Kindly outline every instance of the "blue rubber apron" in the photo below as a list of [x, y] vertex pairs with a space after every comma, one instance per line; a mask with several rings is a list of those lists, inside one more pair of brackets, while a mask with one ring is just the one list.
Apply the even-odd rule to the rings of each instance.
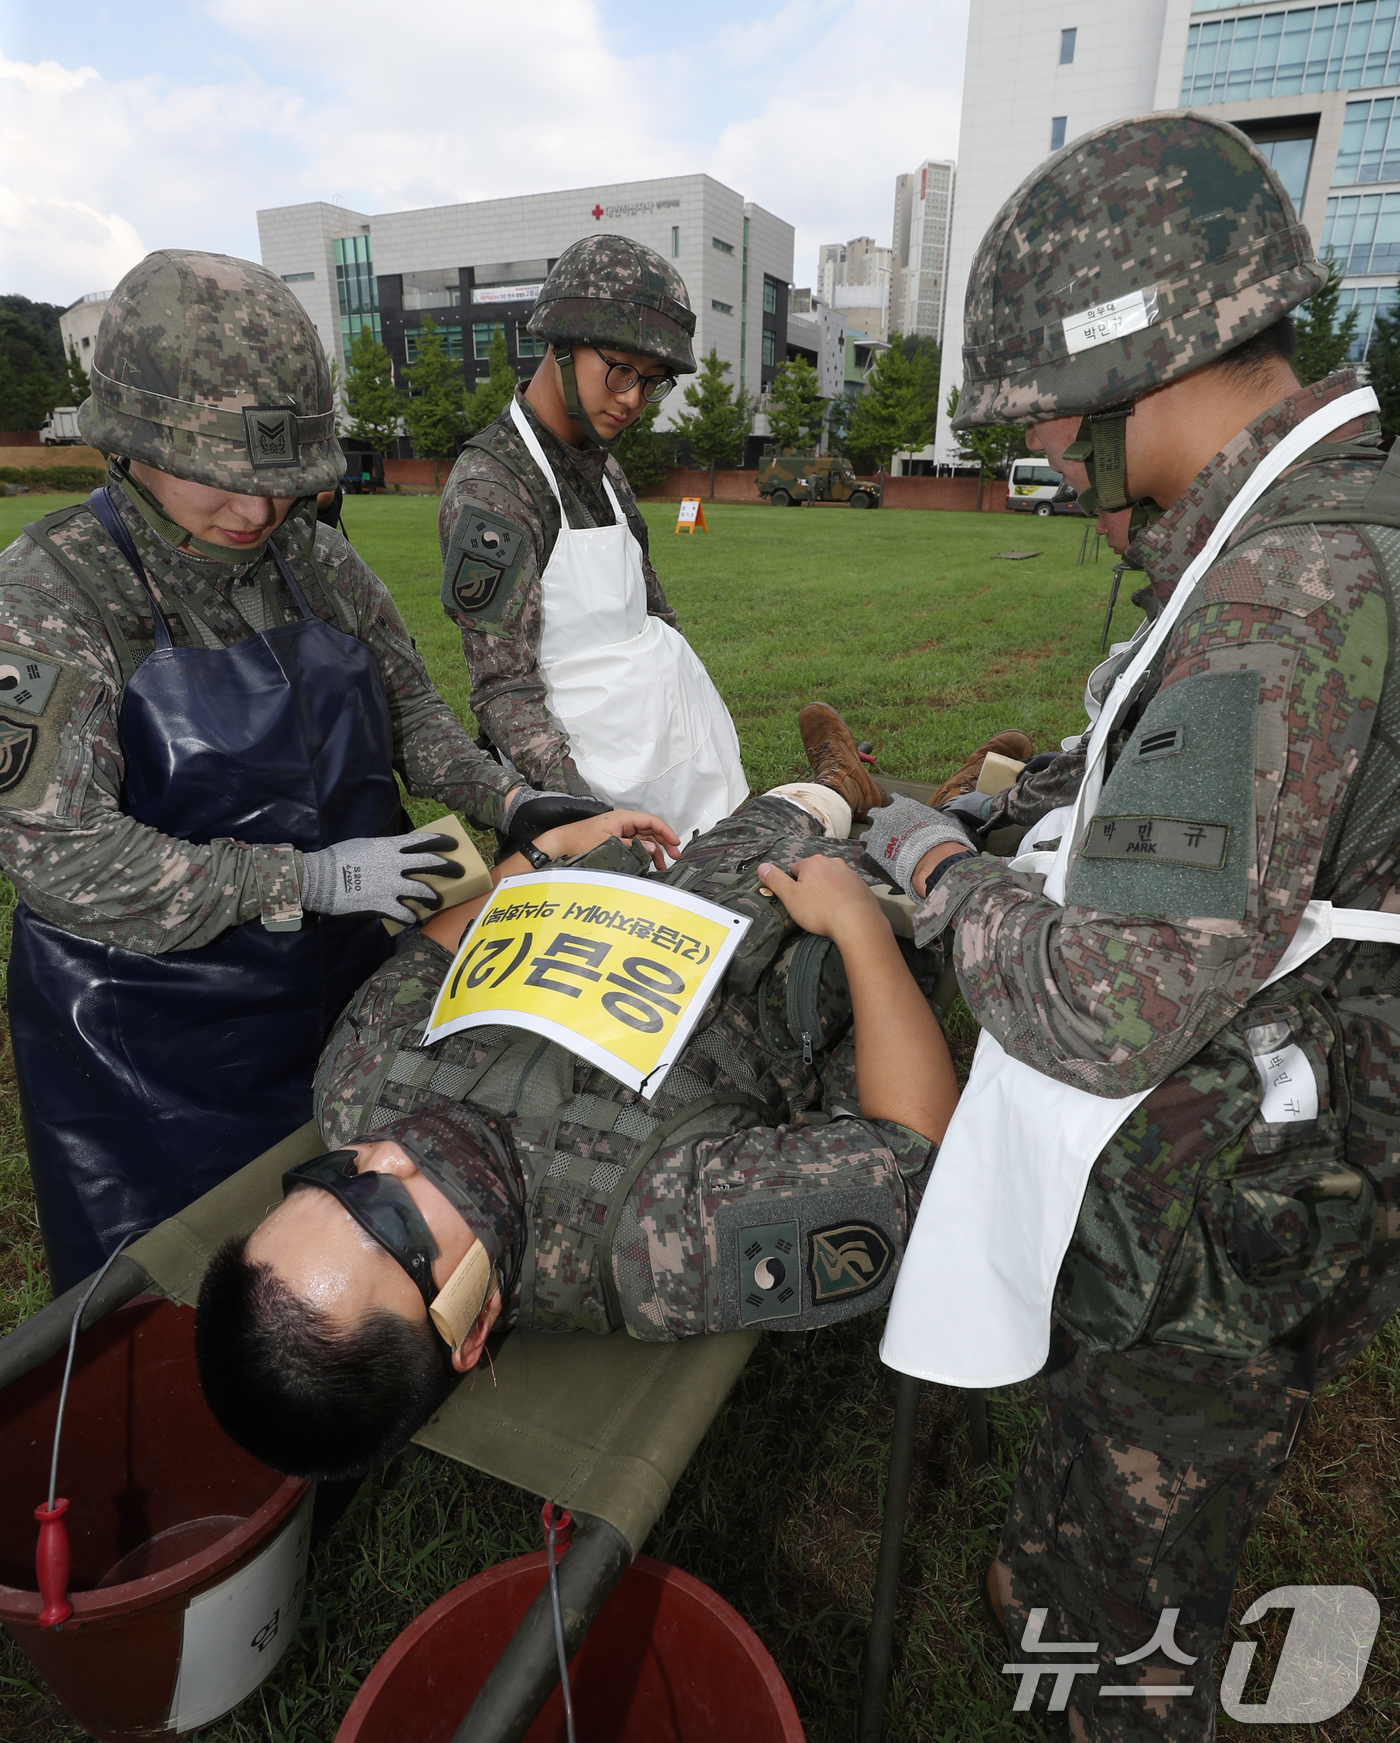
[[[89, 1274], [127, 1231], [149, 1227], [180, 1209], [310, 1118], [312, 1078], [324, 1039], [341, 1009], [388, 952], [388, 937], [377, 916], [304, 916], [300, 930], [273, 932], [254, 919], [197, 948], [156, 955], [123, 950], [62, 929], [20, 904], [16, 912], [8, 997], [23, 1121], [54, 1294]], [[392, 767], [392, 719], [372, 649], [313, 614], [275, 543], [268, 546], [303, 616], [224, 649], [175, 646], [153, 597], [154, 649], [123, 687], [117, 730], [126, 764], [125, 811], [165, 835], [200, 845], [221, 837], [315, 850], [347, 839], [393, 834], [406, 827]], [[89, 504], [149, 593], [137, 550], [104, 489]]]

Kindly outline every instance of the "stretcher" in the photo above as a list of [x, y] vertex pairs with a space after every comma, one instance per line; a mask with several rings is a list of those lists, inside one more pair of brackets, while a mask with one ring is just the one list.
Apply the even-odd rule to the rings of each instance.
[[[511, 1330], [493, 1351], [495, 1385], [469, 1375], [414, 1437], [415, 1443], [567, 1507], [576, 1520], [572, 1546], [558, 1567], [567, 1651], [575, 1651], [622, 1573], [639, 1552], [682, 1474], [758, 1342], [759, 1331], [747, 1330], [652, 1345], [624, 1336]], [[250, 1231], [282, 1197], [281, 1174], [325, 1148], [314, 1124], [310, 1122], [126, 1249], [111, 1266], [84, 1313], [85, 1329], [145, 1291], [193, 1307], [208, 1260], [223, 1239]], [[521, 1624], [458, 1730], [457, 1743], [512, 1743], [523, 1736], [559, 1679], [554, 1630], [547, 1586]], [[908, 1399], [902, 1379], [867, 1667], [862, 1743], [878, 1740], [889, 1659], [917, 1385]], [[0, 1340], [0, 1390], [65, 1346], [86, 1279]], [[912, 937], [913, 902], [892, 892], [882, 903], [897, 935]], [[970, 1410], [975, 1455], [985, 1459], [985, 1427], [978, 1394]], [[890, 788], [926, 800], [931, 786], [882, 778]]]

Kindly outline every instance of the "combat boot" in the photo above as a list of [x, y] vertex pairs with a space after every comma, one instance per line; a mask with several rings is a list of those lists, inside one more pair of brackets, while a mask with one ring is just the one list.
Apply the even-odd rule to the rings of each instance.
[[938, 786], [927, 802], [930, 807], [937, 808], [960, 796], [973, 792], [976, 788], [986, 756], [994, 752], [1009, 760], [1024, 763], [1033, 755], [1032, 742], [1025, 733], [1013, 729], [996, 734], [973, 753], [959, 770]]
[[804, 748], [816, 782], [829, 787], [840, 794], [851, 807], [853, 821], [867, 820], [870, 810], [887, 804], [886, 795], [865, 768], [852, 735], [841, 716], [826, 703], [815, 702], [805, 705], [799, 716], [799, 727]]

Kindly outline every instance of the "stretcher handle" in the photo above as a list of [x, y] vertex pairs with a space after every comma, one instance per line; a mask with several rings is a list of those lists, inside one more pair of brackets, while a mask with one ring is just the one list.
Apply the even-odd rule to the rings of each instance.
[[[547, 1579], [452, 1738], [452, 1743], [520, 1743], [560, 1679], [550, 1587]], [[625, 1537], [605, 1520], [574, 1513], [572, 1545], [558, 1563], [557, 1580], [567, 1655], [572, 1657], [633, 1556]]]
[[[94, 1272], [0, 1339], [0, 1391], [67, 1347], [76, 1309], [98, 1273]], [[137, 1295], [156, 1286], [138, 1261], [124, 1253], [114, 1261], [85, 1310], [81, 1329], [87, 1329]]]

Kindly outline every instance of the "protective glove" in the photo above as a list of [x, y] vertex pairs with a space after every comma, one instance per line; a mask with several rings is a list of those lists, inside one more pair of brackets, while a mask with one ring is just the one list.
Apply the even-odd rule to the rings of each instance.
[[348, 840], [303, 856], [302, 909], [327, 914], [376, 913], [413, 925], [419, 917], [402, 904], [406, 896], [432, 910], [441, 905], [441, 895], [420, 879], [423, 872], [455, 878], [463, 875], [462, 865], [441, 855], [455, 846], [451, 838], [429, 829], [396, 836]]
[[942, 812], [954, 814], [968, 829], [979, 829], [986, 820], [996, 795], [979, 793], [975, 791], [954, 798], [939, 808]]
[[942, 812], [931, 809], [901, 794], [895, 794], [888, 805], [871, 811], [871, 829], [861, 838], [867, 855], [908, 894], [914, 895], [911, 881], [917, 864], [931, 848], [951, 841], [964, 849], [972, 850], [974, 845], [958, 821]]
[[518, 845], [531, 842], [536, 836], [557, 827], [606, 812], [614, 808], [609, 803], [595, 798], [521, 787], [507, 805], [502, 833], [513, 843]]

